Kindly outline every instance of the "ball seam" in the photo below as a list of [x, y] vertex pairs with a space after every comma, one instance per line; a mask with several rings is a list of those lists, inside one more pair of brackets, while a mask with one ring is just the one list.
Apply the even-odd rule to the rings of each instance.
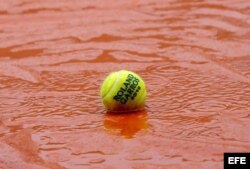
[[107, 91], [109, 92], [105, 92], [107, 93], [103, 96], [103, 100], [110, 92], [111, 90], [112, 92], [112, 90], [117, 83], [118, 83], [118, 79], [120, 79], [120, 75], [121, 71], [120, 70], [117, 74], [117, 77], [111, 88]]

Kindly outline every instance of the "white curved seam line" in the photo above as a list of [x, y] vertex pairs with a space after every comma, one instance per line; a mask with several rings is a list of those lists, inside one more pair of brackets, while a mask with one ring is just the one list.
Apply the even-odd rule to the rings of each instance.
[[121, 71], [119, 71], [117, 75], [119, 77], [117, 77], [115, 82], [114, 82], [112, 86], [103, 98], [104, 99], [110, 92], [111, 91], [113, 90], [114, 86], [116, 86], [116, 84], [117, 84], [119, 80], [117, 79], [120, 79], [120, 75]]

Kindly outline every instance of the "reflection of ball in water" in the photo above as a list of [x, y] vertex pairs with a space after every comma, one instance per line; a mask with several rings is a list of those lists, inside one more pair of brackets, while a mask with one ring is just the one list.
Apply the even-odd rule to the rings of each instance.
[[121, 71], [110, 73], [103, 82], [100, 93], [102, 100], [104, 105], [108, 111], [116, 112], [120, 112], [133, 111], [141, 110], [144, 108], [146, 97], [146, 93], [147, 95], [145, 84], [141, 77], [135, 73], [130, 71], [125, 70], [121, 70]]
[[104, 117], [104, 126], [107, 130], [113, 134], [121, 135], [122, 136], [126, 138], [131, 138], [138, 132], [143, 129], [145, 129], [148, 127], [147, 118], [147, 112], [143, 111], [139, 111], [141, 112], [128, 113], [124, 114], [118, 114], [106, 113]]

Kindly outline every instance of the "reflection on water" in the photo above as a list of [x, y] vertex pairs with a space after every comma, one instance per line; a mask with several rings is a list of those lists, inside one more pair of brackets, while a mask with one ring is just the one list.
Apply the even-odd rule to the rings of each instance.
[[[113, 169], [122, 167], [128, 169], [154, 168], [164, 169], [168, 168], [179, 169], [221, 168], [223, 159], [223, 151], [250, 151], [250, 47], [250, 0], [237, 1], [233, 0], [222, 1], [212, 0], [153, 0], [133, 1], [97, 0], [87, 1], [75, 0], [69, 1], [63, 0], [59, 1], [45, 0], [41, 1], [21, 0], [0, 0], [0, 168], [7, 169]], [[145, 81], [148, 89], [147, 112], [140, 112], [133, 114], [106, 114], [99, 95], [100, 84], [107, 74], [122, 69], [128, 69], [140, 74]]]
[[107, 112], [104, 117], [104, 127], [111, 133], [123, 136], [125, 138], [133, 138], [140, 130], [148, 128], [147, 118], [147, 112], [145, 111], [139, 111], [141, 112], [137, 112], [120, 114], [109, 113]]

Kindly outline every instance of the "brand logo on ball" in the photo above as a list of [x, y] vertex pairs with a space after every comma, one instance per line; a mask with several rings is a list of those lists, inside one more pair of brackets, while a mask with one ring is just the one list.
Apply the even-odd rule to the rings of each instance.
[[139, 84], [140, 80], [131, 74], [128, 74], [128, 75], [125, 82], [123, 83], [123, 87], [121, 87], [117, 93], [113, 98], [115, 100], [121, 103], [122, 104], [126, 104], [129, 99], [134, 100], [141, 88], [138, 84]]

